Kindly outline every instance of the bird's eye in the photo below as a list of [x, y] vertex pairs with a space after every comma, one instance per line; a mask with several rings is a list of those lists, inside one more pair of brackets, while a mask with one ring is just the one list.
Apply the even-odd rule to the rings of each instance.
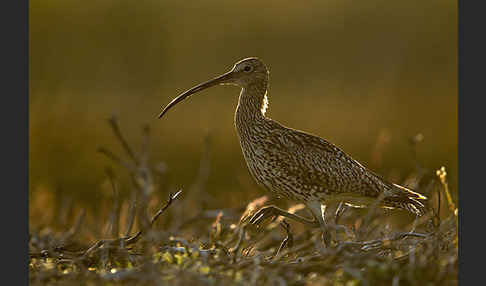
[[253, 69], [252, 66], [245, 66], [243, 70], [248, 73], [249, 71], [250, 73]]

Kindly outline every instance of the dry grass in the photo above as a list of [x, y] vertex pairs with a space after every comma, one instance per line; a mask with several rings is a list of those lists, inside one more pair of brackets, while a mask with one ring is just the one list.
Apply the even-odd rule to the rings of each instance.
[[[39, 187], [31, 203], [31, 220], [29, 277], [32, 285], [170, 285], [415, 285], [457, 285], [458, 263], [457, 228], [457, 213], [448, 189], [446, 171], [427, 170], [417, 162], [417, 167], [403, 183], [431, 197], [431, 214], [416, 220], [408, 216], [399, 220], [387, 219], [391, 213], [372, 208], [358, 211], [345, 211], [340, 222], [348, 227], [349, 233], [338, 233], [331, 248], [323, 248], [319, 233], [281, 219], [272, 220], [257, 228], [247, 224], [247, 217], [269, 202], [269, 198], [261, 197], [246, 205], [242, 202], [239, 207], [207, 209], [207, 202], [212, 199], [205, 188], [211, 165], [210, 144], [208, 139], [198, 169], [198, 176], [192, 184], [187, 184], [180, 193], [164, 182], [168, 179], [165, 166], [150, 164], [149, 155], [150, 130], [147, 126], [143, 130], [142, 148], [134, 150], [124, 138], [116, 120], [112, 118], [109, 122], [126, 156], [120, 156], [106, 147], [98, 150], [112, 162], [123, 167], [131, 179], [131, 191], [126, 197], [121, 193], [119, 180], [111, 168], [105, 169], [106, 183], [102, 188], [107, 191], [96, 201], [97, 207], [84, 210], [72, 199]], [[292, 206], [292, 211], [303, 212], [299, 206]]]

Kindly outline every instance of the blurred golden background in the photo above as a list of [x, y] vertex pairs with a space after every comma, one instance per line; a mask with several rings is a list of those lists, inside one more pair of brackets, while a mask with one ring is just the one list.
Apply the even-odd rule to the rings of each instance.
[[[399, 183], [415, 168], [409, 138], [421, 132], [425, 140], [417, 146], [417, 158], [426, 168], [435, 169], [446, 166], [451, 190], [457, 197], [457, 1], [445, 0], [294, 1], [112, 1], [48, 1], [32, 0], [30, 4], [31, 59], [30, 64], [30, 202], [39, 204], [38, 194], [52, 193], [71, 196], [76, 204], [89, 204], [111, 194], [102, 191], [106, 182], [105, 166], [115, 166], [96, 150], [101, 145], [121, 155], [122, 151], [106, 120], [116, 114], [127, 140], [136, 147], [142, 145], [141, 126], [148, 123], [152, 131], [150, 161], [154, 164], [165, 162], [172, 189], [188, 189], [196, 179], [206, 135], [210, 134], [210, 173], [204, 190], [214, 198], [208, 203], [213, 207], [240, 206], [265, 193], [253, 183], [243, 158], [233, 125], [233, 115], [240, 91], [235, 87], [216, 87], [197, 95], [177, 107], [161, 120], [155, 119], [162, 107], [184, 90], [229, 70], [236, 61], [253, 55], [261, 58], [270, 69], [269, 109], [266, 115], [288, 126], [313, 133], [327, 139], [373, 170]], [[121, 182], [121, 192], [127, 194], [131, 188], [123, 170], [116, 166], [115, 171]]]

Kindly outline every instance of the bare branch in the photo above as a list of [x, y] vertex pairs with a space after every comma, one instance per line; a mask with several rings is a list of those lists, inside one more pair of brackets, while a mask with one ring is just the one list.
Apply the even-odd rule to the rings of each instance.
[[112, 212], [110, 217], [111, 235], [112, 237], [117, 238], [119, 235], [119, 223], [120, 209], [119, 196], [119, 192], [116, 185], [115, 178], [113, 171], [110, 167], [107, 167], [106, 170], [107, 175], [110, 181], [113, 192], [113, 205]]
[[135, 220], [137, 205], [137, 192], [133, 192], [133, 195], [129, 210], [128, 211], [127, 227], [125, 233], [125, 237], [127, 237], [129, 236]]
[[108, 121], [113, 130], [114, 133], [117, 138], [121, 143], [124, 149], [135, 164], [136, 165], [140, 164], [139, 163], [134, 153], [125, 139], [121, 133], [118, 123], [117, 117], [113, 116], [111, 117], [110, 117]]
[[143, 133], [143, 141], [141, 149], [141, 155], [140, 153], [141, 163], [142, 165], [146, 165], [148, 160], [149, 154], [150, 131], [150, 126], [147, 124], [145, 124], [142, 129]]
[[136, 171], [136, 166], [128, 162], [124, 161], [121, 159], [116, 155], [114, 153], [103, 147], [99, 147], [97, 150], [98, 152], [103, 154], [113, 161], [115, 163], [121, 166], [126, 168], [130, 171]]
[[287, 246], [288, 248], [292, 248], [294, 239], [293, 240], [293, 236], [290, 230], [290, 226], [284, 219], [280, 222], [280, 226], [285, 230], [287, 236], [285, 238], [280, 245], [274, 257], [274, 259], [280, 258], [279, 254], [280, 254], [282, 249]]
[[[180, 190], [174, 194], [170, 194], [167, 202], [152, 218], [150, 222], [150, 227], [152, 227], [154, 223], [158, 218], [172, 203], [180, 194], [183, 190]], [[144, 230], [140, 230], [138, 233], [131, 237], [126, 239], [125, 241], [126, 245], [129, 245], [134, 243], [138, 241], [142, 234], [146, 229]]]
[[64, 236], [62, 240], [65, 242], [70, 240], [79, 232], [80, 228], [85, 216], [85, 209], [81, 209], [81, 210], [76, 219], [74, 224]]

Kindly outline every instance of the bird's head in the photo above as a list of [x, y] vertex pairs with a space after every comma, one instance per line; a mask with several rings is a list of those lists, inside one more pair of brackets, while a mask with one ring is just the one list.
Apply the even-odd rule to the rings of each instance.
[[195, 86], [181, 94], [170, 102], [163, 110], [158, 117], [160, 118], [171, 108], [191, 95], [208, 88], [217, 85], [235, 85], [245, 89], [249, 86], [263, 82], [266, 84], [268, 82], [269, 72], [264, 63], [259, 59], [255, 57], [246, 58], [237, 62], [231, 70], [213, 79]]

